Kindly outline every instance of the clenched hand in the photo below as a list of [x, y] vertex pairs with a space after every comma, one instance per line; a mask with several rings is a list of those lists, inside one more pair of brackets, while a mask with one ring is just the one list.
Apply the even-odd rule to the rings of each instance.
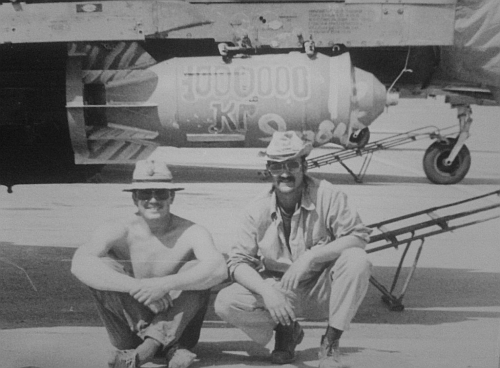
[[146, 305], [151, 304], [161, 299], [170, 291], [163, 278], [149, 278], [145, 279], [140, 279], [138, 285], [130, 290], [129, 294], [134, 297], [138, 301]]

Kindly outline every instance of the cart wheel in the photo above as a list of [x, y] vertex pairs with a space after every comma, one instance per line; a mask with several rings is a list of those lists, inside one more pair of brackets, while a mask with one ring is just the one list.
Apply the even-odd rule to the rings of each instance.
[[442, 141], [435, 141], [426, 151], [423, 160], [423, 166], [425, 174], [430, 181], [436, 184], [454, 184], [459, 182], [466, 176], [471, 164], [471, 156], [468, 148], [464, 145], [451, 165], [447, 166], [445, 162], [455, 145], [456, 139], [448, 139], [448, 142]]
[[352, 133], [349, 139], [349, 142], [355, 145], [356, 148], [362, 148], [369, 142], [370, 136], [370, 132], [368, 128], [364, 128], [360, 130], [359, 130], [354, 133]]
[[384, 294], [381, 298], [381, 299], [388, 307], [390, 311], [403, 311], [404, 309], [404, 305], [398, 300], [391, 298], [390, 298]]

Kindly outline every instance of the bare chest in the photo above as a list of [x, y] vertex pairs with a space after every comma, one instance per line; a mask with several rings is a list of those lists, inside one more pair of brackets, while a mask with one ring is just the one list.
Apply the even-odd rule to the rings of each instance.
[[182, 238], [171, 234], [167, 236], [157, 237], [151, 234], [133, 234], [129, 239], [130, 257], [134, 274], [136, 278], [141, 278], [160, 277], [175, 273], [186, 262], [195, 258], [194, 257], [191, 246], [185, 242]]

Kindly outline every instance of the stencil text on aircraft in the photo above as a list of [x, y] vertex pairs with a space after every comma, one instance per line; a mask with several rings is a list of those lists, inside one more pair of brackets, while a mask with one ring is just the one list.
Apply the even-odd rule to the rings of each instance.
[[286, 99], [290, 98], [297, 101], [303, 101], [309, 99], [311, 94], [310, 77], [310, 71], [306, 66], [264, 65], [254, 67], [221, 65], [221, 66], [208, 65], [202, 66], [188, 66], [184, 71], [182, 79], [182, 96], [183, 100], [190, 102], [208, 98], [218, 100], [228, 99], [235, 100], [248, 100], [254, 97], [263, 98], [277, 98]]
[[351, 9], [347, 7], [340, 7], [342, 8], [320, 9], [313, 9], [309, 11], [309, 29], [315, 33], [330, 34], [351, 34], [360, 31], [365, 26], [374, 22], [375, 16], [369, 9], [358, 9], [360, 8]]

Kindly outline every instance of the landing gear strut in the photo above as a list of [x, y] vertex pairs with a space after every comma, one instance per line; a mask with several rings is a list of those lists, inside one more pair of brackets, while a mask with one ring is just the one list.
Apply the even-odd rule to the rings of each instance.
[[460, 132], [457, 138], [445, 138], [435, 142], [426, 150], [423, 160], [423, 166], [425, 174], [430, 181], [436, 184], [454, 184], [460, 182], [467, 174], [471, 164], [471, 154], [464, 142], [469, 136], [469, 129], [472, 122], [470, 105], [461, 105], [457, 107], [460, 126]]

